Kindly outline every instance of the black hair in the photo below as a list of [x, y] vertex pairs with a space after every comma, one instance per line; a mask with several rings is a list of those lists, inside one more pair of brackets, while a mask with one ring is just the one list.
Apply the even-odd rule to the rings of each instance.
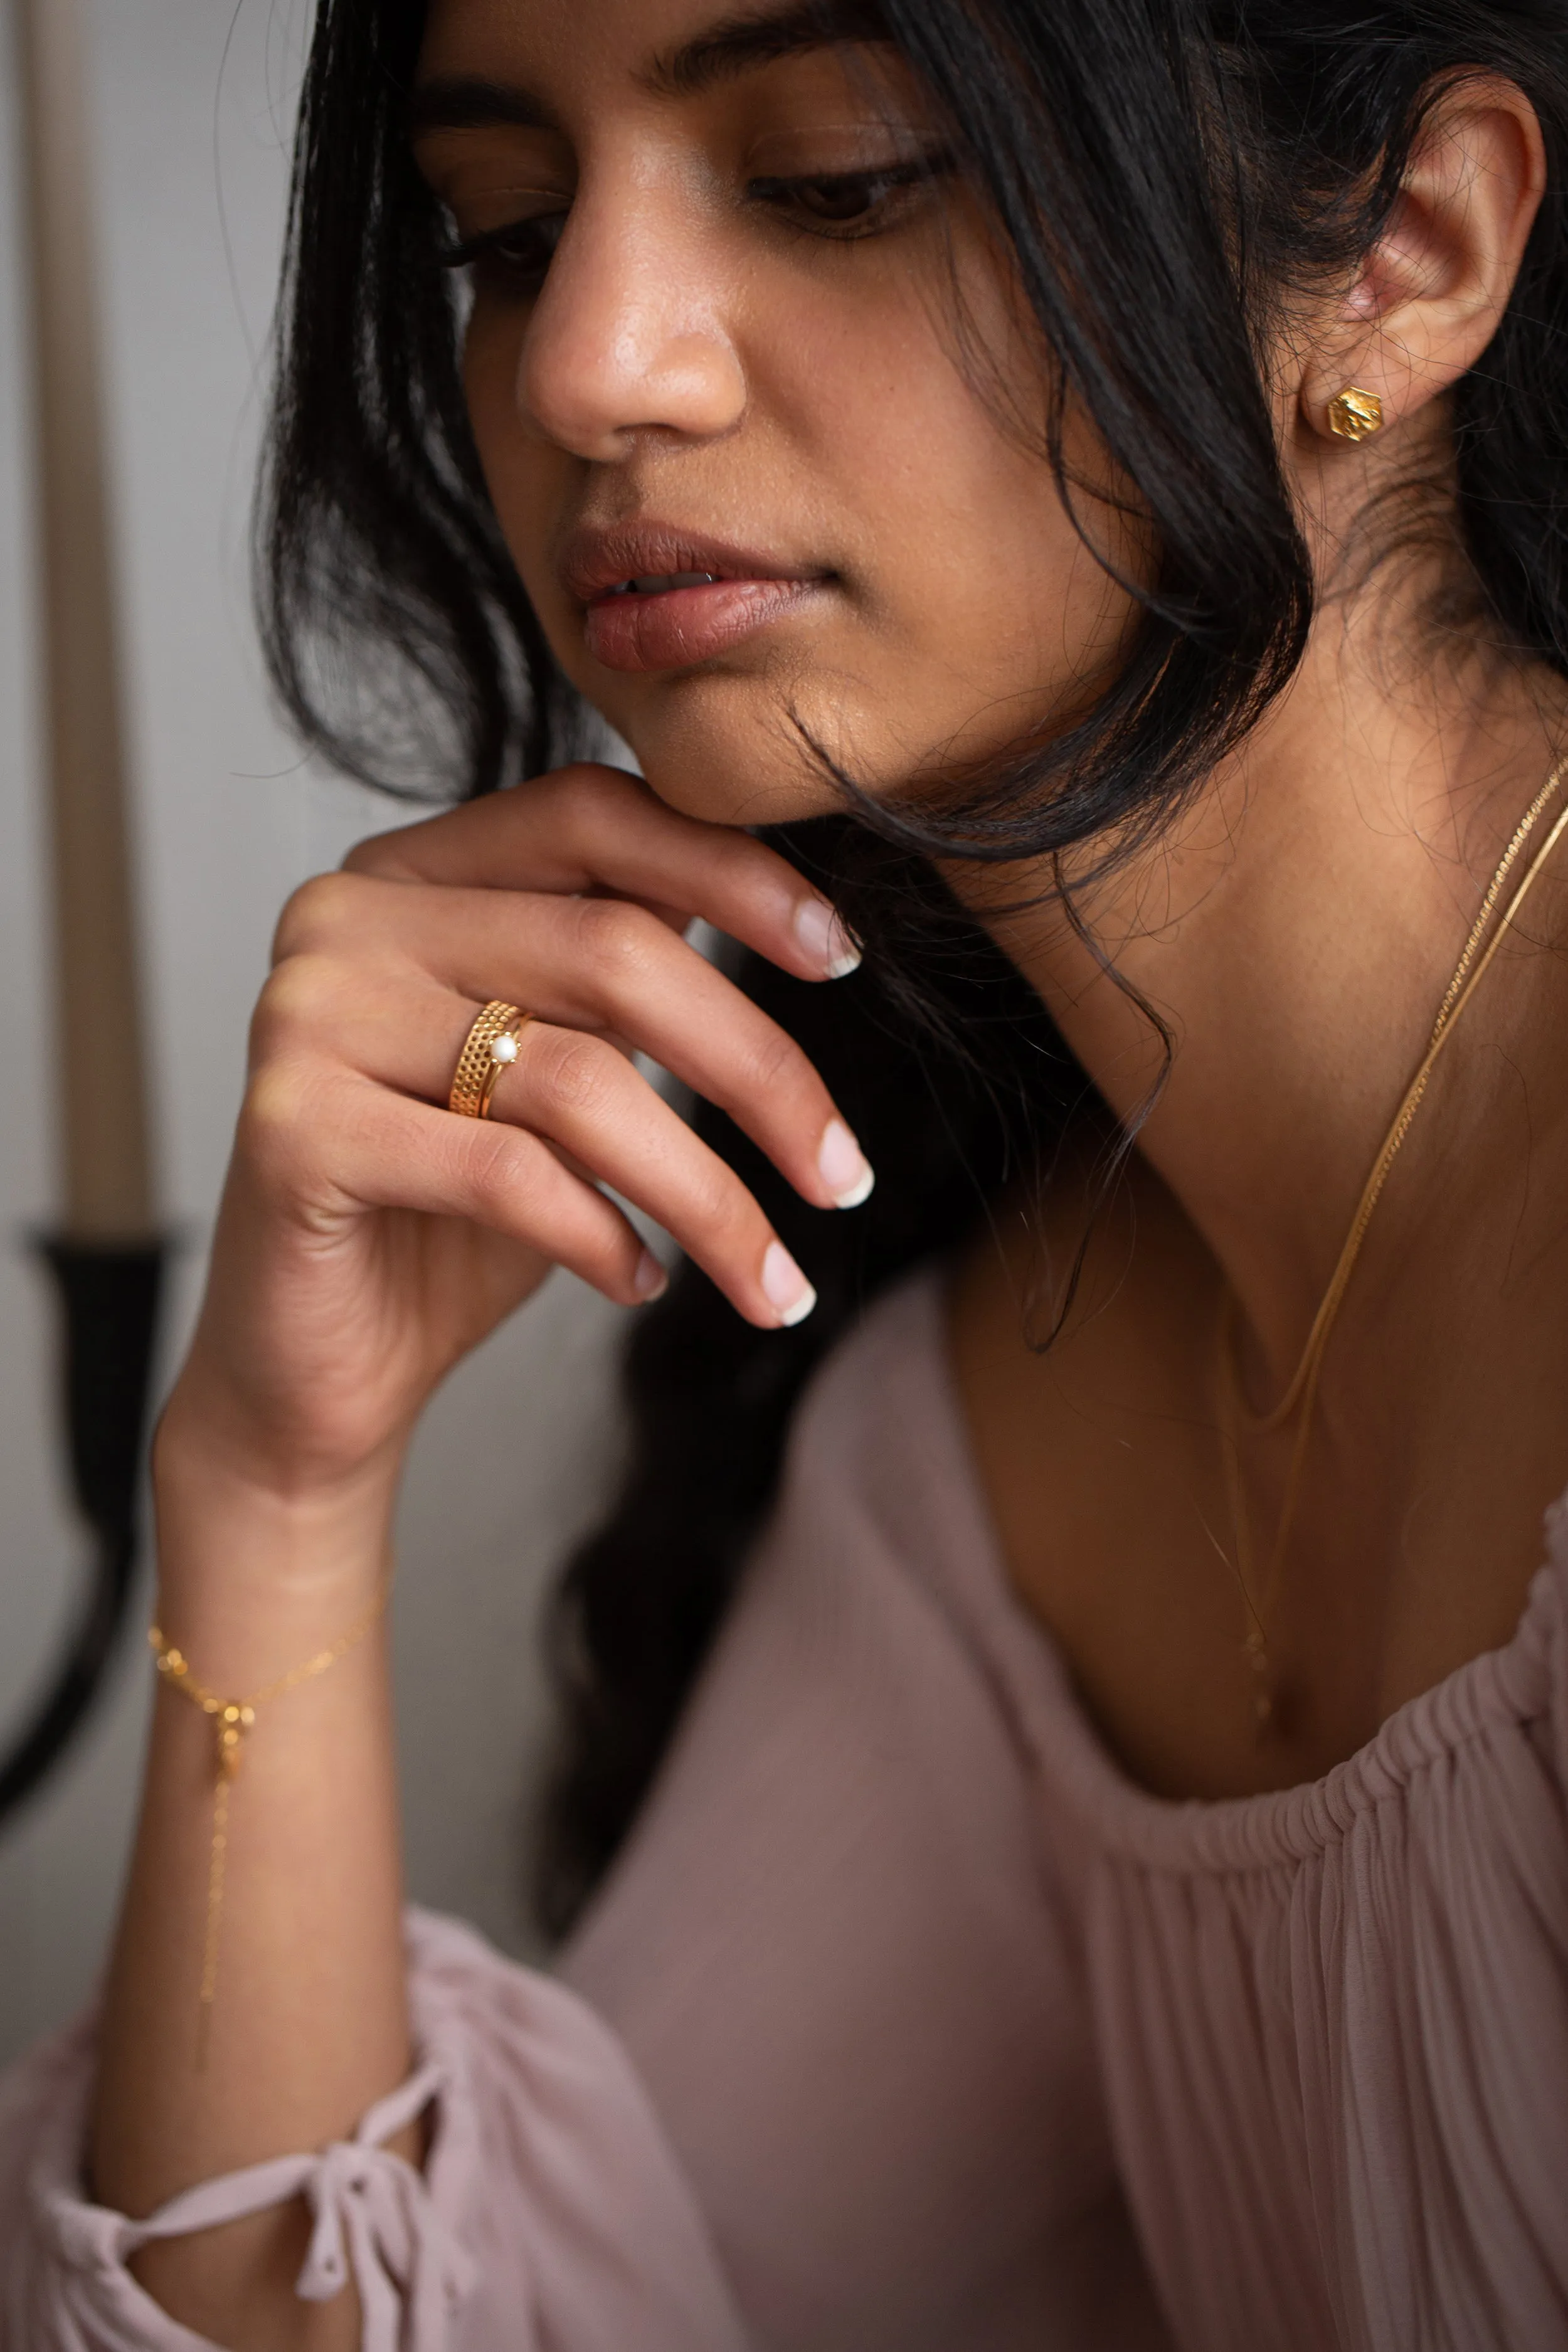
[[[1291, 289], [1344, 281], [1385, 222], [1433, 95], [1477, 70], [1508, 77], [1532, 100], [1547, 143], [1550, 182], [1507, 315], [1489, 349], [1451, 394], [1457, 488], [1449, 505], [1477, 614], [1500, 646], [1568, 672], [1568, 0], [881, 0], [880, 23], [925, 86], [1010, 249], [1046, 345], [1040, 450], [1071, 510], [1081, 498], [1061, 454], [1068, 403], [1087, 410], [1150, 528], [1156, 554], [1136, 634], [1117, 677], [1080, 722], [932, 795], [875, 808], [843, 777], [847, 814], [779, 836], [842, 908], [870, 951], [854, 980], [814, 990], [743, 956], [736, 978], [802, 1041], [889, 1180], [854, 1217], [816, 1218], [723, 1117], [699, 1105], [699, 1129], [740, 1170], [818, 1286], [818, 1311], [795, 1332], [751, 1329], [689, 1265], [636, 1325], [626, 1361], [631, 1452], [616, 1507], [567, 1568], [555, 1604], [553, 1650], [565, 1715], [537, 1889], [552, 1930], [573, 1920], [622, 1841], [657, 1769], [774, 1488], [789, 1413], [809, 1371], [868, 1299], [906, 1268], [951, 1245], [1020, 1160], [1038, 1153], [1084, 1106], [1087, 1086], [1031, 992], [936, 879], [933, 855], [1007, 862], [1146, 838], [1246, 734], [1299, 663], [1313, 613], [1312, 571], [1276, 452], [1261, 354]], [[573, 704], [514, 572], [486, 494], [459, 386], [459, 318], [439, 210], [414, 168], [405, 129], [425, 0], [320, 0], [300, 118], [279, 370], [260, 509], [259, 605], [275, 686], [305, 737], [344, 770], [398, 790], [479, 793], [541, 771], [572, 744]]]

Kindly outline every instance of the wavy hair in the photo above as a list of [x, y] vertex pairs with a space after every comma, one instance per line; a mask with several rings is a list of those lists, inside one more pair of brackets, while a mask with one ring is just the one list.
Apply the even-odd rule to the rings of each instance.
[[[626, 1362], [630, 1450], [614, 1507], [563, 1571], [551, 1643], [563, 1718], [538, 1864], [538, 1909], [554, 1933], [572, 1923], [617, 1850], [655, 1774], [773, 1492], [792, 1407], [816, 1363], [879, 1288], [957, 1239], [1016, 1166], [1085, 1113], [1090, 1092], [1031, 992], [935, 878], [934, 856], [1013, 863], [1147, 839], [1245, 736], [1298, 666], [1313, 614], [1313, 577], [1272, 434], [1261, 353], [1291, 289], [1345, 279], [1384, 224], [1434, 94], [1478, 70], [1511, 79], [1536, 106], [1551, 181], [1500, 331], [1452, 394], [1456, 459], [1452, 520], [1475, 614], [1501, 645], [1568, 673], [1568, 0], [881, 0], [879, 26], [921, 79], [1011, 257], [1047, 350], [1041, 453], [1071, 511], [1077, 493], [1062, 453], [1065, 404], [1086, 410], [1150, 526], [1156, 556], [1121, 670], [1086, 718], [929, 798], [874, 808], [845, 776], [846, 814], [782, 833], [868, 947], [860, 975], [817, 992], [742, 955], [735, 977], [811, 1054], [877, 1162], [898, 1173], [855, 1218], [817, 1219], [722, 1115], [699, 1105], [698, 1129], [742, 1173], [818, 1286], [817, 1313], [794, 1332], [747, 1328], [690, 1265], [634, 1328]], [[305, 739], [342, 770], [404, 793], [478, 794], [539, 772], [574, 746], [574, 707], [506, 552], [470, 436], [459, 380], [460, 321], [439, 209], [413, 166], [405, 118], [423, 28], [424, 0], [320, 0], [300, 116], [276, 386], [258, 512], [258, 613], [275, 689]]]

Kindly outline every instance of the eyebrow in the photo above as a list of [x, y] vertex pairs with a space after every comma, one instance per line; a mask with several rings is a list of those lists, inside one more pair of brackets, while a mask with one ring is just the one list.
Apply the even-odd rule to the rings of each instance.
[[[872, 0], [805, 0], [805, 4], [764, 13], [745, 13], [725, 17], [658, 58], [637, 77], [644, 87], [663, 97], [689, 97], [781, 58], [842, 43], [888, 38], [885, 19]], [[409, 101], [406, 122], [410, 133], [501, 127], [557, 130], [558, 120], [544, 100], [523, 87], [477, 76], [435, 77], [416, 87]]]
[[443, 130], [467, 131], [502, 127], [552, 130], [559, 128], [551, 109], [523, 88], [478, 76], [456, 75], [433, 77], [418, 85], [410, 97], [405, 121], [410, 136]]
[[839, 0], [839, 5], [824, 5], [824, 0], [805, 0], [805, 4], [765, 14], [743, 13], [726, 18], [689, 40], [655, 63], [643, 79], [647, 87], [668, 96], [689, 96], [779, 58], [840, 43], [887, 38], [886, 22], [872, 0]]

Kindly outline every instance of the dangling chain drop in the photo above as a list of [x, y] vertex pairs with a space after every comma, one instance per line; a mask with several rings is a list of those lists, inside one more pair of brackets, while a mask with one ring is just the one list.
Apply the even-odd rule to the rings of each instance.
[[1250, 1544], [1239, 1448], [1239, 1430], [1244, 1416], [1234, 1345], [1234, 1297], [1227, 1286], [1223, 1295], [1219, 1329], [1221, 1436], [1229, 1488], [1235, 1553], [1234, 1568], [1247, 1620], [1243, 1649], [1253, 1678], [1254, 1708], [1260, 1739], [1268, 1734], [1275, 1719], [1278, 1694], [1268, 1646], [1268, 1633], [1299, 1499], [1314, 1414], [1322, 1360], [1381, 1192], [1422, 1101], [1436, 1062], [1483, 979], [1536, 878], [1568, 825], [1568, 808], [1560, 813], [1487, 939], [1507, 880], [1551, 799], [1559, 790], [1564, 768], [1557, 767], [1521, 819], [1491, 880], [1442, 1002], [1421, 1061], [1377, 1153], [1294, 1374], [1276, 1404], [1263, 1416], [1250, 1416], [1255, 1433], [1268, 1434], [1296, 1423], [1282, 1507], [1261, 1585], [1256, 1587], [1250, 1571]]
[[216, 1993], [227, 1855], [230, 1791], [241, 1766], [244, 1742], [256, 1722], [256, 1710], [329, 1670], [363, 1639], [386, 1606], [384, 1586], [371, 1604], [331, 1646], [309, 1657], [272, 1683], [243, 1699], [224, 1700], [196, 1681], [182, 1651], [169, 1642], [156, 1623], [149, 1628], [148, 1640], [163, 1678], [212, 1720], [215, 1737], [214, 1778], [205, 1931], [196, 2045], [196, 2071], [205, 2073]]

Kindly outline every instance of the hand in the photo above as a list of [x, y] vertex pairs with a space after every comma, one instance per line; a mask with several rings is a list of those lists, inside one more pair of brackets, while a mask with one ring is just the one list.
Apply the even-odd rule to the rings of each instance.
[[[698, 916], [804, 979], [826, 980], [850, 967], [847, 940], [829, 908], [782, 858], [746, 835], [673, 814], [632, 777], [583, 764], [365, 843], [335, 875], [306, 883], [286, 908], [252, 1030], [250, 1074], [196, 1339], [161, 1436], [269, 1491], [304, 1497], [395, 1467], [420, 1408], [445, 1373], [561, 1265], [627, 1305], [657, 1294], [664, 1278], [603, 1183], [650, 1213], [754, 1324], [778, 1325], [810, 1308], [810, 1289], [747, 1189], [633, 1066], [639, 1050], [728, 1112], [808, 1200], [827, 1209], [864, 1196], [870, 1174], [818, 1076], [794, 1042], [682, 939]], [[480, 1004], [496, 997], [532, 1013], [486, 1122], [454, 1116], [445, 1106], [459, 1051]]]

